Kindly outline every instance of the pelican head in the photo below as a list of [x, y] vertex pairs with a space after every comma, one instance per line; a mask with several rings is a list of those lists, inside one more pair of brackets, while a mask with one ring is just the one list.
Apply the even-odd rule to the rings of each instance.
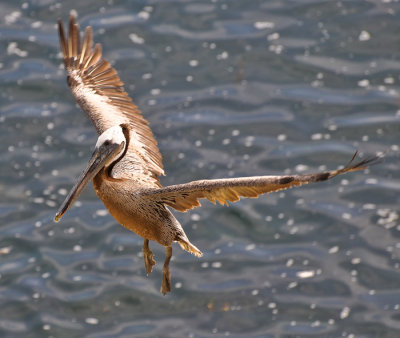
[[71, 190], [61, 206], [55, 216], [55, 221], [58, 222], [72, 204], [80, 195], [90, 182], [103, 168], [106, 169], [121, 158], [125, 154], [127, 140], [124, 132], [126, 132], [126, 126], [122, 125], [118, 125], [110, 128], [103, 132], [98, 139], [93, 154], [86, 167], [81, 174], [73, 188]]

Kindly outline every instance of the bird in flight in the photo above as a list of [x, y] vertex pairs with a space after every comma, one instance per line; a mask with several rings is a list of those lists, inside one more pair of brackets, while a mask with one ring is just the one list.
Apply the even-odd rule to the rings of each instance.
[[76, 101], [91, 120], [99, 136], [92, 155], [87, 165], [55, 215], [58, 222], [92, 179], [95, 191], [110, 213], [120, 224], [144, 238], [143, 250], [146, 273], [150, 273], [155, 263], [154, 256], [149, 247], [149, 240], [157, 242], [166, 248], [166, 256], [163, 267], [161, 291], [164, 295], [171, 290], [171, 282], [169, 264], [172, 254], [172, 243], [177, 241], [182, 248], [198, 257], [202, 257], [202, 252], [190, 242], [181, 225], [171, 212], [169, 208], [184, 212], [200, 206], [200, 199], [207, 199], [215, 204], [228, 205], [228, 202], [235, 202], [242, 198], [255, 198], [260, 195], [305, 184], [327, 180], [341, 174], [364, 169], [369, 165], [377, 161], [379, 157], [374, 157], [355, 163], [356, 152], [348, 165], [341, 169], [302, 175], [260, 176], [203, 180], [163, 187], [160, 182], [160, 176], [164, 174], [162, 159], [155, 139], [147, 121], [123, 88], [123, 84], [116, 71], [102, 55], [101, 44], [96, 44], [93, 48], [92, 31], [90, 25], [86, 29], [81, 43], [80, 30], [75, 18], [71, 14], [69, 24], [69, 33], [66, 37], [62, 22], [58, 22], [60, 43], [69, 86]]

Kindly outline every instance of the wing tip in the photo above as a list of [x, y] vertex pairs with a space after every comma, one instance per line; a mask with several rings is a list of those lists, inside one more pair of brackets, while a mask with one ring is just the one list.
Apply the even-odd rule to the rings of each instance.
[[358, 162], [354, 163], [355, 159], [359, 153], [357, 149], [352, 158], [346, 166], [342, 170], [348, 172], [362, 170], [366, 169], [371, 166], [374, 165], [381, 163], [384, 159], [384, 154], [380, 154], [368, 157]]
[[[82, 53], [83, 46], [80, 37], [81, 33], [79, 25], [77, 22], [76, 17], [77, 17], [74, 13], [70, 13], [69, 17], [69, 21], [67, 26], [68, 32], [64, 27], [62, 19], [60, 18], [57, 19], [60, 44], [63, 55], [65, 67], [76, 67], [82, 63], [83, 57], [87, 58], [87, 54], [91, 52], [90, 49], [92, 38], [92, 29], [90, 26], [86, 26], [84, 38], [85, 49], [85, 53]], [[100, 50], [100, 57], [101, 59], [101, 48]], [[86, 48], [88, 46], [89, 44], [89, 48]], [[97, 52], [99, 51], [98, 47]]]
[[378, 164], [382, 162], [384, 158], [384, 154], [380, 154], [368, 157], [357, 162], [355, 162], [356, 158], [359, 153], [357, 149], [348, 163], [348, 164], [341, 169], [333, 171], [329, 171], [318, 174], [320, 175], [315, 175], [314, 181], [323, 181], [345, 173], [357, 171], [364, 170], [370, 167], [370, 166]]

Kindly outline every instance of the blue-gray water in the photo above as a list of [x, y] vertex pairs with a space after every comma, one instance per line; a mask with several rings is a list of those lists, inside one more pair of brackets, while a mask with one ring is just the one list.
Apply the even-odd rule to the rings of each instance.
[[[247, 1], [243, 0], [187, 1], [4, 1], [0, 1], [0, 337], [295, 337], [398, 337], [400, 333], [400, 302], [399, 139], [400, 6], [397, 1]], [[141, 251], [142, 239], [115, 223], [90, 186], [58, 225], [51, 219], [89, 157], [96, 140], [96, 132], [82, 111], [75, 104], [65, 81], [55, 23], [59, 17], [66, 23], [70, 10], [77, 10], [80, 26], [93, 25], [95, 41], [102, 43], [105, 57], [112, 61], [127, 89], [150, 122], [160, 146], [167, 174], [162, 184], [174, 184], [196, 179], [318, 171], [346, 164], [357, 148], [363, 157], [385, 152], [385, 161], [363, 172], [352, 173], [330, 181], [235, 203], [228, 208], [204, 202], [203, 207], [184, 214], [176, 213], [191, 241], [206, 254], [199, 260], [175, 246], [171, 267], [173, 292], [164, 297], [159, 292], [164, 249], [151, 242], [158, 264], [152, 274], [146, 278]]]

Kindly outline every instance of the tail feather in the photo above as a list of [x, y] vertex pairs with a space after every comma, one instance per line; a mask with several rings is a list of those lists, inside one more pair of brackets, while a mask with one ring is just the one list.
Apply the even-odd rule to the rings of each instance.
[[180, 238], [177, 240], [180, 245], [182, 249], [196, 256], [197, 257], [201, 257], [203, 254], [197, 247], [190, 243], [188, 239]]

